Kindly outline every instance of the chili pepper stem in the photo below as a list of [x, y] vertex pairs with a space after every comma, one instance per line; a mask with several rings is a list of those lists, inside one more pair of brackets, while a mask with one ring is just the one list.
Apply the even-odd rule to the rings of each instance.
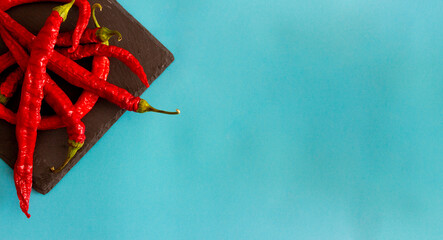
[[95, 3], [92, 7], [92, 16], [95, 26], [100, 29], [95, 33], [100, 41], [104, 43], [108, 42], [111, 37], [116, 36], [118, 37], [118, 41], [121, 41], [122, 39], [123, 38], [121, 33], [115, 30], [109, 30], [111, 29], [105, 27], [101, 27], [97, 20], [95, 12], [98, 7], [101, 12], [103, 8], [102, 7], [99, 3]]
[[139, 103], [139, 106], [137, 110], [138, 113], [153, 112], [154, 112], [171, 115], [176, 115], [180, 114], [180, 110], [178, 109], [176, 109], [176, 112], [171, 112], [160, 110], [157, 109], [153, 107], [145, 100], [141, 99]]
[[96, 8], [99, 8], [100, 11], [104, 10], [103, 9], [101, 5], [102, 4], [96, 3], [92, 6], [92, 17], [95, 24], [97, 28], [100, 28], [100, 26], [97, 20], [95, 13]]
[[114, 36], [116, 36], [118, 37], [118, 41], [121, 41], [123, 38], [121, 33], [115, 30], [110, 30], [110, 29], [105, 27], [101, 27], [97, 32], [97, 36], [100, 40], [101, 42], [105, 42], [107, 41]]
[[78, 143], [72, 140], [69, 140], [69, 147], [67, 157], [65, 161], [62, 166], [61, 166], [57, 169], [54, 168], [56, 167], [51, 167], [50, 170], [55, 173], [57, 173], [64, 169], [67, 165], [81, 148], [83, 147], [84, 143]]
[[6, 105], [9, 100], [9, 98], [2, 94], [0, 94], [0, 103], [4, 105]]
[[75, 2], [75, 0], [72, 0], [70, 3], [53, 8], [53, 11], [57, 11], [63, 19], [63, 23], [66, 20], [69, 12]]

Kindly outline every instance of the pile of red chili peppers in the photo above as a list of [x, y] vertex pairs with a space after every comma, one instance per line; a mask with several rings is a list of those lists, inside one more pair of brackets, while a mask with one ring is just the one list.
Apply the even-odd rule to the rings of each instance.
[[[147, 76], [138, 60], [129, 52], [121, 48], [109, 45], [109, 40], [113, 35], [122, 38], [120, 33], [100, 26], [95, 16], [95, 9], [102, 6], [96, 4], [91, 8], [88, 0], [1, 0], [0, 5], [0, 35], [10, 51], [0, 56], [0, 73], [17, 63], [17, 67], [0, 86], [0, 118], [16, 126], [16, 133], [19, 149], [18, 156], [14, 169], [14, 178], [21, 209], [29, 219], [29, 200], [32, 187], [33, 158], [37, 134], [37, 130], [46, 130], [66, 127], [69, 138], [68, 142], [69, 148], [65, 163], [57, 169], [50, 169], [55, 174], [64, 168], [83, 145], [85, 141], [85, 126], [82, 122], [82, 118], [93, 108], [100, 96], [126, 110], [142, 113], [151, 111], [168, 114], [180, 114], [179, 109], [175, 112], [168, 112], [155, 109], [143, 99], [134, 96], [126, 90], [107, 82], [110, 68], [110, 62], [108, 57], [113, 57], [121, 61], [129, 67], [132, 72], [136, 74], [145, 85], [149, 87]], [[37, 36], [35, 36], [4, 12], [13, 7], [29, 3], [44, 2], [42, 1], [63, 2], [67, 4], [55, 7]], [[74, 105], [67, 96], [47, 74], [47, 68], [62, 77], [71, 84], [84, 89], [83, 93]], [[71, 32], [60, 33], [60, 26], [66, 20], [69, 11], [74, 4], [79, 8], [80, 12], [76, 28]], [[14, 113], [4, 106], [22, 84], [20, 104], [18, 112]], [[56, 111], [56, 116], [42, 118], [40, 112], [43, 99]], [[87, 57], [93, 57], [92, 72], [78, 65], [75, 61]], [[91, 14], [96, 25], [94, 29], [86, 28]]]

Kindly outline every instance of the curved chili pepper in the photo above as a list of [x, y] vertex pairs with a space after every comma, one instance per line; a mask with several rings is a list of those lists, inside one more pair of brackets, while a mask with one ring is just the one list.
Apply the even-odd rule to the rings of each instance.
[[[57, 85], [46, 72], [45, 75], [45, 81], [44, 90], [46, 99], [48, 103], [60, 117], [67, 127], [69, 138], [69, 145], [68, 158], [72, 158], [85, 141], [85, 126], [81, 121], [81, 117], [76, 113], [74, 106], [69, 98]], [[28, 64], [29, 57], [25, 50], [20, 46], [6, 30], [3, 26], [0, 26], [0, 34], [3, 40], [16, 60], [21, 69], [25, 72]], [[21, 75], [23, 75], [22, 71]]]
[[[103, 27], [101, 28], [97, 28], [91, 29], [87, 28], [84, 32], [80, 41], [81, 44], [100, 43], [108, 41], [108, 40], [114, 36], [118, 36], [119, 38], [117, 39], [121, 39], [121, 35], [119, 32], [110, 30], [107, 28]], [[56, 46], [63, 47], [68, 47], [72, 46], [72, 36], [74, 32], [72, 31], [68, 32], [60, 33], [60, 34], [57, 40]]]
[[[91, 92], [84, 91], [82, 95], [79, 98], [75, 106], [78, 115], [82, 118], [92, 109], [99, 97]], [[94, 57], [93, 61], [92, 72], [102, 79], [107, 80], [109, 73], [109, 60], [104, 56], [105, 60], [99, 60], [103, 57]], [[63, 122], [59, 116], [52, 116], [50, 117], [43, 117], [39, 125], [38, 130], [49, 130], [66, 127], [66, 126]], [[0, 105], [0, 118], [6, 121], [11, 124], [16, 125], [17, 121], [17, 117], [15, 113], [8, 109], [4, 105]]]
[[[77, 101], [75, 105], [75, 110], [82, 119], [93, 107], [98, 100], [98, 96], [90, 92], [84, 91]], [[105, 57], [94, 57], [93, 61], [92, 70], [93, 73], [100, 78], [106, 81], [108, 77], [109, 73], [109, 67], [110, 61]], [[49, 117], [43, 117], [37, 130], [49, 130], [53, 129], [62, 128], [66, 126], [62, 120], [59, 116], [53, 116]], [[0, 119], [3, 119], [11, 124], [15, 125], [17, 123], [16, 114], [6, 108], [2, 105], [0, 105]], [[12, 57], [13, 61], [11, 65], [15, 63], [14, 57]], [[13, 45], [7, 47], [13, 47]]]
[[[0, 56], [0, 73], [14, 64], [15, 64], [15, 60], [11, 53], [9, 52], [6, 53]], [[3, 85], [5, 84], [4, 82], [0, 88], [0, 103], [2, 104], [6, 104], [9, 98], [7, 95], [7, 90], [4, 90], [5, 86]], [[11, 85], [11, 80], [14, 78], [10, 78], [8, 83], [6, 84]], [[2, 92], [6, 91], [6, 93], [5, 94]], [[8, 81], [8, 79], [5, 80]]]
[[[55, 111], [67, 128], [69, 138], [68, 143], [69, 147], [67, 157], [66, 159], [69, 160], [73, 158], [78, 150], [84, 145], [85, 138], [85, 126], [81, 120], [82, 117], [75, 110], [75, 108], [68, 96], [64, 93], [50, 77], [46, 72], [45, 75], [45, 80], [46, 84], [44, 86], [45, 97], [47, 102]], [[0, 35], [14, 57], [22, 70], [26, 70], [29, 57], [25, 51], [1, 25], [0, 27]]]
[[[77, 102], [81, 104], [75, 104], [76, 111], [80, 116], [84, 116], [90, 111], [91, 111], [96, 102], [98, 101], [99, 97], [93, 93], [85, 91], [80, 97]], [[105, 57], [94, 57], [92, 66], [93, 68], [92, 72], [97, 72], [97, 76], [103, 79], [107, 79], [109, 72], [109, 67], [110, 61]], [[64, 169], [73, 157], [73, 155], [68, 157], [66, 160], [59, 168], [55, 169], [55, 167], [51, 167], [50, 170], [56, 173]], [[85, 103], [83, 105], [80, 103]]]
[[[71, 47], [73, 43], [72, 38], [74, 31], [70, 31], [68, 32], [60, 33], [57, 39], [57, 41], [56, 46], [61, 47]], [[96, 36], [97, 32], [98, 29], [91, 29], [87, 28], [84, 32], [80, 40], [81, 45], [82, 44], [91, 43], [98, 43]]]
[[68, 153], [66, 159], [69, 160], [73, 158], [79, 149], [83, 147], [86, 138], [85, 133], [85, 126], [81, 120], [80, 116], [75, 110], [75, 108], [71, 101], [64, 91], [59, 88], [54, 81], [50, 80], [49, 75], [47, 75], [49, 80], [46, 84], [44, 89], [47, 94], [45, 94], [45, 99], [48, 104], [54, 109], [57, 114], [61, 118], [63, 123], [67, 126], [67, 130], [69, 138], [68, 143]]
[[84, 45], [79, 46], [75, 52], [69, 53], [67, 49], [61, 49], [57, 51], [61, 54], [64, 55], [73, 60], [76, 60], [92, 56], [101, 56], [112, 57], [117, 59], [124, 63], [128, 67], [129, 67], [132, 72], [136, 74], [145, 86], [149, 87], [149, 82], [146, 74], [143, 68], [138, 60], [128, 51], [122, 48], [115, 46], [109, 46], [102, 44], [90, 44]]
[[[77, 101], [75, 105], [76, 112], [80, 115], [80, 118], [83, 118], [93, 107], [98, 100], [98, 96], [90, 92], [84, 91]], [[106, 81], [109, 74], [109, 67], [110, 61], [105, 57], [94, 57], [93, 64], [92, 72], [100, 78]], [[41, 122], [38, 129], [43, 130], [55, 129], [65, 127], [65, 125], [59, 116], [53, 116], [51, 117], [44, 117]], [[0, 56], [0, 62], [9, 62], [8, 66], [15, 64], [15, 59], [11, 55], [9, 51], [7, 54]], [[12, 124], [16, 124], [16, 116], [12, 112], [6, 111], [11, 114], [5, 119]], [[96, 29], [102, 28], [98, 25], [98, 22], [95, 16], [95, 9], [98, 7], [102, 8], [100, 4], [94, 4], [93, 9], [93, 18], [97, 28]], [[73, 32], [69, 32], [64, 35], [62, 42], [66, 43], [71, 41]], [[100, 36], [96, 34], [95, 39], [90, 39], [90, 37], [82, 37], [82, 39], [89, 39], [93, 42], [97, 42], [100, 41]], [[14, 45], [9, 47], [17, 46], [17, 44]], [[89, 29], [84, 33], [87, 34], [87, 33]], [[59, 36], [58, 41], [61, 40]], [[106, 41], [104, 44], [108, 44]], [[120, 35], [117, 31], [118, 35]]]
[[[100, 79], [93, 74], [76, 63], [72, 60], [62, 55], [55, 51], [48, 63], [48, 68], [58, 75], [66, 77], [64, 78], [73, 85], [83, 88], [117, 105], [122, 108], [127, 110], [141, 113], [150, 112], [156, 112], [170, 114], [178, 114], [181, 112], [178, 109], [174, 112], [170, 112], [160, 111], [154, 108], [145, 101], [138, 97], [134, 96], [127, 91], [114, 85]], [[20, 43], [22, 45], [29, 48], [35, 38], [36, 37], [25, 28], [19, 24], [7, 14], [0, 10], [0, 22], [2, 22], [8, 30]]]
[[[77, 113], [81, 115], [82, 116], [84, 116], [91, 111], [93, 107], [98, 100], [99, 96], [91, 92], [85, 91], [83, 95], [79, 98], [76, 104], [75, 103]], [[107, 57], [103, 57], [97, 56], [98, 57], [94, 57], [92, 65], [92, 71], [96, 76], [105, 81], [107, 81], [108, 76], [110, 71], [110, 62], [108, 58]], [[88, 102], [90, 104], [81, 104], [84, 102]]]
[[68, 4], [61, 6], [55, 8], [40, 31], [33, 45], [22, 89], [21, 101], [17, 115], [17, 119], [16, 132], [19, 150], [17, 159], [14, 170], [14, 178], [21, 209], [29, 219], [30, 215], [28, 212], [29, 206], [29, 200], [32, 188], [33, 157], [37, 135], [37, 128], [41, 118], [40, 113], [41, 105], [44, 95], [43, 89], [45, 82], [46, 67], [49, 60], [54, 51], [54, 48], [61, 23], [66, 19], [67, 15], [75, 0]]
[[[80, 40], [89, 22], [89, 19], [91, 15], [90, 3], [86, 0], [78, 0], [74, 3], [79, 9], [79, 18], [72, 37], [73, 37], [72, 41], [73, 43], [70, 51], [73, 52], [79, 46]], [[0, 0], [0, 10], [5, 11], [9, 10], [10, 8], [25, 4], [41, 2], [63, 2], [68, 3], [72, 0]]]
[[[99, 97], [91, 92], [84, 91], [77, 101], [75, 105], [74, 105], [76, 113], [82, 118], [90, 112], [97, 101]], [[98, 59], [102, 57], [94, 57], [92, 67], [92, 72], [98, 77], [106, 81], [108, 77], [109, 73], [109, 69], [110, 63], [108, 59], [102, 60]], [[62, 120], [57, 116], [54, 116], [43, 118], [41, 123], [38, 130], [44, 130], [60, 128], [65, 126]]]
[[[76, 103], [76, 109], [78, 114], [82, 116], [86, 115], [87, 112], [89, 112], [98, 100], [99, 96], [96, 95], [90, 92], [85, 91], [80, 97], [77, 102], [80, 103], [78, 106]], [[98, 56], [93, 58], [92, 71], [94, 73], [98, 72], [98, 77], [106, 81], [109, 73], [110, 62], [108, 58], [102, 56]], [[100, 4], [97, 3], [92, 6], [92, 13], [93, 19], [97, 29], [102, 29], [98, 23], [95, 14], [96, 7], [101, 9], [99, 10], [103, 10]], [[51, 167], [50, 170], [56, 173], [64, 169], [71, 160], [73, 156], [69, 157], [66, 160], [59, 168], [55, 169], [55, 167]], [[96, 31], [95, 37], [90, 40], [97, 41], [102, 41], [102, 44], [109, 44], [109, 38], [105, 38], [105, 42]], [[66, 39], [70, 39], [68, 34]], [[89, 103], [87, 104], [80, 105], [82, 103]], [[121, 39], [121, 34], [116, 31], [120, 36]]]
[[5, 81], [0, 85], [0, 103], [6, 105], [6, 104], [13, 95], [17, 88], [19, 81], [24, 78], [22, 77], [24, 76], [23, 71], [19, 68], [15, 70], [10, 74], [9, 74]]
[[[107, 28], [103, 27], [98, 27], [94, 29], [86, 29], [79, 43], [86, 44], [107, 42], [111, 37], [116, 35], [119, 36], [119, 40], [121, 40], [121, 34], [117, 31], [112, 31]], [[17, 78], [19, 74], [16, 73], [12, 75], [4, 82], [0, 88], [1, 89], [0, 98], [0, 103], [5, 104], [9, 99], [14, 92], [19, 80]], [[68, 47], [72, 46], [72, 40], [74, 31], [69, 31], [71, 32], [60, 33], [57, 39], [56, 46]], [[14, 60], [9, 52], [0, 56], [0, 72], [2, 72], [7, 68], [14, 64]], [[99, 5], [98, 3], [94, 5]]]
[[[67, 81], [76, 86], [84, 89], [102, 97], [124, 109], [132, 111], [137, 111], [140, 100], [140, 98], [134, 96], [127, 91], [114, 85], [110, 84], [105, 81], [100, 79], [90, 72], [68, 58], [55, 51], [48, 64], [48, 68], [58, 75], [63, 76]], [[19, 24], [7, 14], [0, 10], [0, 19], [3, 24], [14, 37], [19, 41], [21, 45], [29, 49], [36, 37], [25, 28]]]
[[[69, 53], [63, 49], [59, 50], [59, 53], [68, 57], [69, 59], [76, 60], [91, 56], [99, 56], [114, 57], [120, 60], [128, 66], [133, 72], [137, 74], [142, 81], [149, 88], [149, 83], [146, 75], [142, 67], [137, 59], [130, 53], [124, 49], [113, 46], [107, 46], [103, 44], [94, 44], [92, 45], [79, 46], [78, 50], [73, 53]], [[137, 105], [135, 110], [129, 109], [121, 105], [119, 106], [128, 110], [135, 111], [141, 113], [150, 112], [154, 112], [166, 114], [180, 114], [180, 112], [177, 108], [176, 112], [169, 112], [157, 109], [153, 107], [143, 99], [140, 99]], [[99, 90], [106, 90], [106, 86], [113, 87], [108, 83], [99, 85]], [[96, 94], [118, 105], [119, 103], [113, 101], [102, 95], [100, 92], [93, 92]], [[112, 89], [118, 94], [125, 94], [125, 92], [120, 89], [116, 89]], [[123, 98], [127, 98], [129, 95], [122, 95]], [[108, 91], [104, 91], [102, 94], [108, 94]], [[94, 79], [92, 83], [100, 84], [96, 83]], [[71, 84], [76, 84], [71, 82]]]
[[[78, 102], [78, 109], [73, 109], [74, 107], [64, 92], [48, 77], [48, 81], [45, 86], [46, 100], [54, 109], [58, 115], [62, 116], [63, 121], [68, 126], [68, 133], [70, 137], [69, 144], [69, 149], [67, 158], [64, 164], [56, 170], [52, 166], [51, 171], [58, 172], [64, 168], [75, 155], [75, 154], [83, 145], [85, 137], [84, 132], [84, 126], [79, 119], [83, 117], [77, 112], [85, 113], [90, 111], [95, 103], [98, 99], [98, 96], [87, 92], [83, 93]], [[22, 67], [27, 64], [27, 54], [15, 40], [6, 32], [3, 27], [0, 27], [0, 33], [7, 44], [11, 49], [19, 63]], [[109, 72], [109, 60], [104, 57], [94, 57], [93, 72], [99, 72], [100, 76], [106, 79]], [[62, 36], [69, 40], [61, 39], [65, 42], [70, 42], [72, 32]], [[93, 5], [93, 13], [96, 7], [102, 7], [98, 4]], [[100, 36], [96, 34], [94, 41], [97, 42]], [[51, 122], [50, 119], [43, 119], [47, 122]], [[60, 42], [60, 35], [56, 41]], [[94, 13], [94, 21], [97, 22], [97, 21]], [[75, 128], [69, 127], [70, 126], [78, 126]], [[103, 69], [101, 74], [99, 69]], [[74, 116], [80, 115], [80, 118]], [[82, 37], [83, 40], [88, 38]]]
[[[82, 118], [93, 108], [99, 97], [91, 92], [84, 91], [75, 104], [75, 108], [78, 115]], [[102, 6], [99, 4], [94, 4], [93, 8], [93, 19], [96, 24], [97, 29], [87, 29], [83, 35], [88, 35], [87, 37], [83, 36], [81, 40], [85, 43], [94, 43], [108, 39], [116, 32], [118, 36], [122, 36], [117, 31], [113, 31], [110, 35], [102, 36], [96, 32], [93, 39], [88, 32], [94, 32], [98, 29], [104, 29], [99, 25], [95, 15], [95, 9]], [[106, 81], [109, 74], [109, 59], [105, 57], [100, 57], [98, 56], [93, 58], [92, 72], [102, 79]], [[56, 116], [44, 117], [41, 122], [38, 129], [41, 130], [46, 130], [60, 128], [65, 126], [60, 117]], [[16, 115], [7, 109], [3, 108], [1, 119], [4, 119], [12, 124], [16, 124]], [[63, 34], [63, 37], [58, 37], [57, 44], [63, 45], [64, 44], [71, 44], [73, 31]], [[14, 65], [15, 60], [8, 51], [8, 53], [0, 56], [0, 62], [10, 62], [9, 65]], [[86, 42], [88, 38], [92, 42]], [[7, 35], [5, 39], [7, 41], [8, 37]], [[102, 44], [108, 44], [106, 41]]]

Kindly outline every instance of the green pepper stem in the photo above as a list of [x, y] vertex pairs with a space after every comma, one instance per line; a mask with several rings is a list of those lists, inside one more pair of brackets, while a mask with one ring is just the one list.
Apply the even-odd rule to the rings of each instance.
[[65, 161], [62, 166], [61, 166], [57, 169], [54, 168], [56, 167], [51, 167], [50, 170], [55, 173], [57, 173], [64, 169], [67, 165], [74, 157], [78, 151], [80, 149], [83, 147], [84, 143], [78, 143], [72, 140], [69, 140], [69, 147], [67, 157]]
[[75, 0], [72, 0], [70, 3], [63, 5], [58, 6], [54, 8], [53, 7], [53, 11], [57, 11], [62, 18], [63, 18], [63, 23], [66, 20], [69, 12], [75, 2]]
[[116, 36], [118, 37], [118, 41], [121, 41], [122, 39], [122, 34], [119, 32], [115, 30], [110, 30], [110, 29], [105, 27], [101, 27], [97, 32], [96, 34], [102, 43], [107, 41], [114, 36]]
[[153, 107], [145, 100], [141, 99], [139, 103], [139, 108], [138, 106], [137, 112], [142, 113], [149, 112], [153, 112], [165, 114], [172, 115], [177, 115], [181, 113], [179, 109], [176, 109], [176, 112], [171, 112], [160, 110], [157, 109]]
[[100, 28], [100, 26], [97, 20], [95, 12], [96, 8], [99, 8], [100, 11], [104, 10], [103, 9], [101, 5], [102, 4], [96, 3], [92, 6], [92, 17], [96, 27], [99, 28]]
[[96, 10], [98, 7], [101, 12], [103, 8], [102, 7], [99, 3], [95, 3], [92, 7], [92, 17], [96, 28], [100, 28], [99, 29], [96, 34], [102, 43], [106, 44], [109, 40], [110, 38], [114, 36], [118, 36], [118, 41], [121, 41], [122, 39], [123, 38], [121, 33], [115, 30], [109, 30], [111, 29], [105, 27], [101, 27], [96, 17]]

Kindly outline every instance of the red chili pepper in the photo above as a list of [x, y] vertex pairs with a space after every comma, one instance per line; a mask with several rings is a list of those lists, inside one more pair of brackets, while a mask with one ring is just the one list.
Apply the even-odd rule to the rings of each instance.
[[[90, 112], [97, 101], [99, 96], [87, 91], [84, 91], [77, 101], [75, 105], [75, 110], [81, 119]], [[109, 67], [110, 61], [105, 57], [94, 57], [92, 67], [92, 72], [98, 77], [106, 81], [108, 77], [109, 73]], [[39, 127], [40, 130], [61, 128], [65, 126], [61, 119], [56, 116], [51, 117], [43, 118], [41, 123]]]
[[[73, 41], [71, 52], [72, 52], [79, 46], [80, 40], [89, 22], [89, 19], [91, 15], [90, 3], [86, 0], [78, 0], [74, 3], [79, 9], [79, 18], [77, 22], [76, 28], [75, 28], [72, 41]], [[5, 11], [9, 10], [10, 8], [25, 4], [41, 2], [63, 2], [68, 3], [72, 0], [0, 0], [0, 10]]]
[[[88, 28], [85, 30], [80, 41], [81, 45], [82, 44], [98, 43], [107, 42], [111, 37], [116, 36], [121, 40], [121, 35], [118, 31], [114, 31], [104, 27], [91, 29]], [[57, 44], [56, 45], [60, 47], [68, 47], [72, 46], [72, 39], [73, 31], [69, 31], [71, 32], [60, 33], [60, 34], [57, 40]]]
[[[85, 138], [85, 126], [80, 119], [83, 117], [78, 114], [74, 106], [69, 98], [57, 85], [50, 77], [49, 75], [45, 73], [45, 80], [46, 84], [44, 86], [45, 98], [47, 102], [55, 111], [67, 128], [69, 139], [69, 147], [66, 162], [69, 162], [75, 155], [78, 150], [84, 145]], [[26, 70], [29, 57], [25, 51], [1, 25], [0, 28], [0, 34], [3, 40], [19, 64], [22, 70]], [[62, 169], [58, 169], [57, 172], [61, 170]]]
[[[23, 71], [18, 71], [12, 74], [1, 84], [0, 89], [0, 103], [6, 104], [9, 99], [15, 91], [19, 81], [23, 76]], [[100, 42], [97, 31], [99, 28], [95, 29], [87, 29], [81, 39], [81, 43], [96, 43]], [[10, 52], [8, 52], [0, 57], [0, 72], [2, 72], [7, 68], [11, 66], [15, 63], [15, 59], [12, 57]], [[57, 45], [60, 46], [66, 46], [64, 47], [72, 46], [72, 38], [74, 31], [69, 32], [60, 34], [57, 40]], [[5, 42], [5, 38], [3, 37], [3, 38]], [[25, 57], [28, 58], [29, 56]]]
[[[98, 100], [98, 96], [90, 92], [84, 91], [80, 97], [75, 105], [76, 112], [82, 119], [90, 111]], [[109, 74], [109, 60], [105, 57], [94, 57], [93, 62], [92, 72], [97, 76], [102, 79], [106, 81]], [[62, 128], [66, 126], [62, 120], [59, 116], [54, 116], [50, 117], [43, 117], [38, 128], [40, 130], [49, 130], [53, 129]], [[8, 109], [1, 105], [0, 108], [0, 119], [3, 119], [10, 123], [15, 125], [17, 123], [16, 114]], [[15, 58], [14, 60], [13, 65], [15, 62]]]
[[[97, 101], [98, 101], [99, 97], [91, 92], [85, 91], [79, 98], [75, 106], [76, 112], [82, 119], [88, 112], [90, 112]], [[110, 61], [105, 57], [94, 57], [92, 67], [92, 72], [102, 79], [106, 81], [109, 73], [109, 67]], [[50, 170], [54, 172], [58, 172], [64, 169], [71, 160], [74, 155], [70, 156], [68, 154], [68, 157], [64, 163], [60, 167], [56, 169], [53, 166]], [[75, 152], [71, 151], [70, 152], [75, 154]], [[81, 148], [83, 145], [78, 147]]]
[[[148, 112], [155, 112], [167, 114], [180, 114], [179, 109], [175, 112], [167, 112], [156, 109], [149, 104], [144, 100], [134, 96], [127, 91], [114, 85], [100, 79], [93, 74], [76, 63], [72, 60], [56, 52], [55, 51], [48, 64], [48, 68], [60, 76], [64, 76], [67, 81], [76, 86], [91, 92], [115, 104], [124, 109], [141, 113]], [[5, 13], [0, 10], [0, 20], [12, 35], [16, 37], [20, 44], [29, 48], [33, 41], [35, 36]]]
[[28, 212], [29, 206], [29, 200], [32, 187], [33, 156], [37, 134], [37, 128], [41, 119], [40, 113], [41, 105], [44, 95], [43, 89], [45, 82], [46, 67], [50, 58], [53, 53], [61, 23], [66, 19], [67, 15], [75, 0], [68, 4], [54, 8], [51, 14], [35, 40], [31, 52], [25, 77], [23, 84], [20, 104], [17, 116], [16, 132], [19, 150], [18, 158], [15, 164], [14, 173], [14, 177], [21, 208], [28, 218], [30, 217]]
[[[109, 44], [108, 41], [113, 35], [119, 36], [120, 41], [122, 37], [121, 34], [117, 31], [106, 30], [105, 32], [101, 33], [95, 30], [108, 29], [100, 26], [96, 18], [95, 12], [96, 8], [100, 8], [102, 11], [102, 6], [97, 3], [92, 6], [92, 15], [96, 28], [94, 29], [88, 29], [85, 31], [85, 35], [89, 35], [85, 38], [91, 41], [83, 43], [88, 43], [101, 42], [104, 44]], [[77, 113], [83, 118], [86, 114], [90, 112], [97, 101], [100, 97], [90, 92], [84, 91], [77, 101], [75, 105]], [[102, 80], [107, 81], [110, 69], [110, 63], [108, 58], [96, 56], [93, 60], [92, 69], [92, 73], [93, 73]], [[68, 39], [64, 43], [69, 43], [69, 40], [73, 38], [70, 36], [71, 32], [69, 32], [62, 37]], [[87, 34], [88, 30], [90, 32], [94, 32], [94, 37], [90, 36], [91, 34]], [[85, 37], [82, 37], [83, 40]]]
[[[60, 33], [57, 39], [57, 41], [56, 46], [63, 47], [71, 47], [73, 44], [72, 38], [74, 31], [70, 31], [68, 32]], [[80, 40], [81, 45], [82, 44], [91, 43], [98, 43], [97, 36], [96, 38], [97, 30], [99, 29], [91, 29], [87, 28], [84, 32]]]
[[[75, 110], [81, 119], [93, 108], [93, 107], [98, 99], [98, 96], [90, 92], [84, 91], [80, 97], [75, 105]], [[109, 60], [105, 57], [94, 57], [93, 64], [93, 68], [92, 72], [102, 79], [107, 80], [109, 72]], [[49, 117], [44, 117], [40, 123], [38, 130], [49, 130], [66, 127], [62, 120], [59, 116], [53, 116]], [[16, 114], [8, 109], [1, 105], [1, 115], [0, 119], [3, 119], [10, 123], [15, 125], [17, 121], [16, 118]], [[103, 58], [105, 60], [99, 60]], [[21, 74], [23, 72], [20, 70]]]
[[[77, 101], [75, 105], [76, 111], [80, 116], [82, 119], [86, 114], [90, 112], [97, 101], [98, 100], [98, 96], [90, 92], [84, 91]], [[93, 64], [92, 72], [100, 78], [106, 81], [109, 73], [109, 67], [110, 61], [105, 57], [94, 57]], [[60, 128], [65, 126], [60, 117], [56, 116], [43, 118], [39, 126], [39, 130], [44, 130]], [[105, 35], [96, 34], [95, 39], [91, 39], [91, 37], [82, 37], [82, 39], [89, 39], [94, 42], [105, 40], [107, 40], [115, 34], [121, 38], [121, 34], [116, 31], [107, 31], [111, 34], [103, 34]], [[92, 8], [93, 19], [96, 24], [97, 29], [102, 29], [99, 24], [95, 16], [95, 10], [98, 6], [101, 10], [101, 5], [96, 3]], [[72, 37], [72, 32], [67, 32], [69, 33], [63, 35], [63, 39], [62, 42], [66, 43], [71, 41]], [[9, 119], [13, 119], [13, 122], [9, 121], [11, 124], [15, 124], [15, 115], [7, 117]], [[88, 29], [84, 34], [87, 34]], [[59, 36], [58, 41], [61, 40]], [[14, 62], [12, 60], [11, 66]], [[104, 44], [108, 44], [106, 41]]]
[[132, 72], [136, 74], [142, 82], [149, 88], [149, 82], [145, 72], [139, 61], [128, 51], [122, 48], [115, 46], [109, 46], [102, 44], [90, 44], [88, 45], [81, 45], [76, 51], [72, 53], [68, 53], [67, 49], [62, 49], [58, 50], [59, 53], [64, 55], [73, 60], [76, 60], [92, 56], [103, 56], [116, 58], [122, 62], [128, 67], [130, 68]]
[[[56, 84], [49, 76], [46, 72], [45, 75], [45, 81], [44, 90], [46, 99], [48, 103], [61, 118], [67, 127], [70, 146], [68, 154], [69, 159], [73, 157], [78, 150], [83, 144], [85, 139], [85, 126], [81, 121], [81, 117], [76, 113], [74, 106], [69, 98]], [[29, 57], [25, 50], [20, 46], [6, 30], [3, 26], [0, 26], [0, 34], [7, 47], [9, 48], [21, 69], [25, 72], [28, 64]], [[23, 76], [23, 72], [21, 72], [21, 76]], [[14, 91], [12, 91], [11, 96]]]
[[[85, 126], [81, 120], [80, 116], [75, 110], [75, 108], [68, 96], [51, 80], [47, 82], [44, 89], [49, 93], [45, 95], [45, 99], [50, 106], [54, 109], [57, 115], [61, 117], [62, 121], [67, 127], [67, 132], [69, 137], [68, 144], [69, 147], [67, 156], [66, 158], [66, 162], [69, 162], [75, 155], [79, 149], [83, 147], [86, 138], [85, 133]], [[56, 170], [52, 167], [52, 171], [58, 172], [64, 168], [61, 168]]]
[[[82, 95], [79, 98], [75, 106], [77, 113], [82, 118], [92, 109], [99, 97], [91, 92], [84, 91]], [[107, 80], [109, 72], [109, 60], [105, 57], [94, 57], [93, 61], [92, 72], [102, 79]], [[43, 117], [37, 130], [49, 130], [54, 129], [61, 128], [65, 127], [65, 125], [59, 116], [53, 116], [49, 117]], [[11, 111], [4, 106], [0, 104], [0, 118], [14, 125], [17, 123], [17, 119], [16, 114]]]
[[[0, 87], [0, 103], [2, 104], [6, 104], [9, 98], [7, 95], [9, 90], [8, 87], [12, 87], [10, 86], [15, 84], [11, 81], [13, 80], [13, 76], [9, 76], [6, 80], [7, 83], [3, 83]], [[15, 64], [15, 60], [11, 53], [9, 52], [8, 52], [0, 56], [0, 73], [14, 64]]]
[[[127, 91], [116, 86], [108, 83], [100, 79], [73, 61], [55, 51], [47, 67], [60, 76], [64, 76], [67, 81], [74, 85], [82, 88], [108, 100], [127, 110], [136, 111], [139, 109], [140, 98], [135, 97]], [[0, 11], [0, 17], [1, 21], [11, 34], [19, 41], [21, 45], [29, 49], [36, 37], [25, 28], [19, 24], [7, 14]]]
[[8, 76], [4, 82], [0, 85], [0, 103], [4, 104], [5, 106], [8, 101], [10, 97], [11, 98], [16, 90], [19, 82], [23, 77], [23, 71], [19, 68], [18, 68], [10, 74]]
[[[84, 126], [80, 119], [88, 112], [92, 109], [99, 97], [89, 92], [84, 92], [80, 98], [77, 105], [77, 109], [75, 109], [70, 100], [58, 86], [48, 76], [48, 81], [45, 86], [46, 100], [56, 113], [62, 117], [63, 121], [68, 127], [68, 133], [70, 137], [68, 157], [63, 165], [56, 170], [52, 166], [51, 171], [58, 172], [64, 168], [74, 156], [78, 149], [82, 147], [85, 139], [84, 130]], [[28, 56], [24, 50], [6, 31], [3, 27], [0, 27], [0, 33], [4, 41], [14, 54], [15, 57], [23, 69], [27, 62]], [[109, 60], [105, 57], [95, 57], [93, 63], [93, 72], [99, 74], [102, 78], [106, 79], [109, 72]], [[60, 122], [58, 117], [50, 118], [43, 119], [43, 124], [40, 124], [40, 129], [45, 122], [54, 125]], [[72, 36], [72, 32], [64, 35], [62, 40], [59, 35], [57, 41], [71, 42]], [[99, 35], [94, 30], [95, 36], [94, 38], [89, 37], [90, 41], [96, 42], [103, 38], [103, 35]], [[93, 5], [94, 20], [98, 25], [95, 15], [95, 7], [102, 7], [98, 4]], [[116, 33], [121, 36], [117, 31], [113, 31], [110, 35], [106, 36], [106, 41]], [[83, 41], [88, 41], [88, 37], [82, 37]], [[101, 30], [105, 28], [97, 28]]]

